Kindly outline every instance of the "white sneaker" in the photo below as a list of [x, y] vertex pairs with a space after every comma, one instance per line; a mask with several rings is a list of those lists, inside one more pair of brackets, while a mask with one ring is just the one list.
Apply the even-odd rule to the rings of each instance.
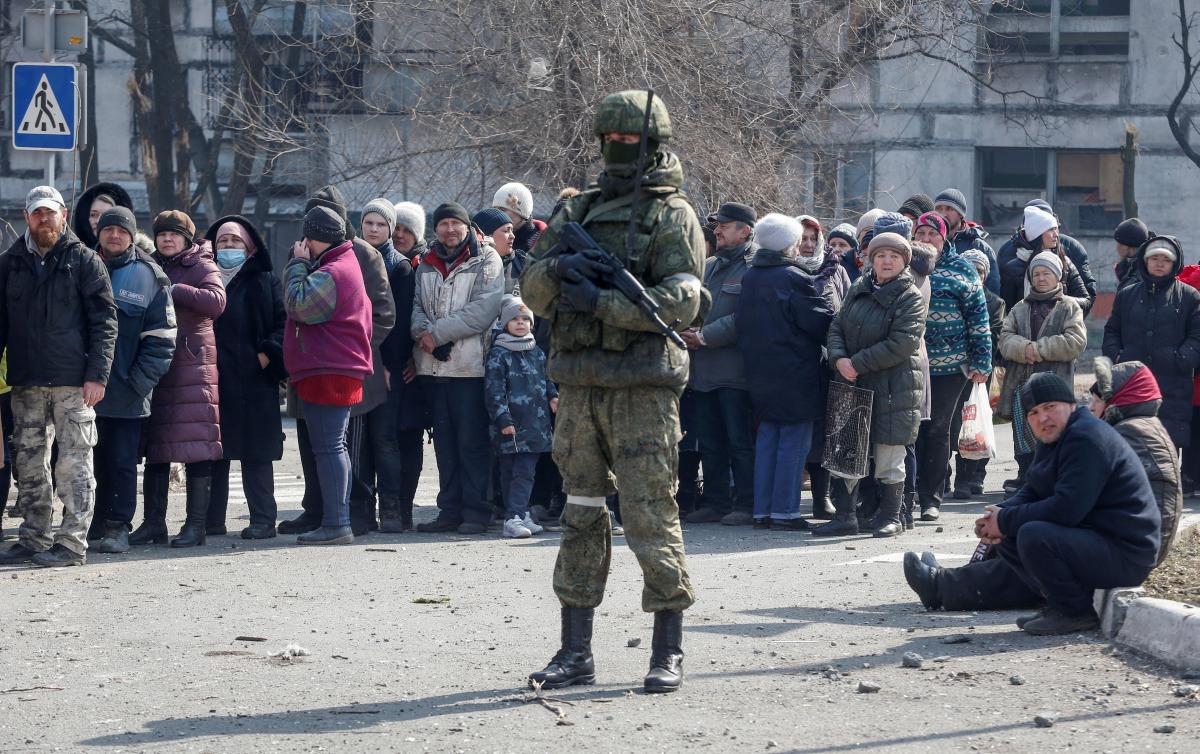
[[530, 537], [532, 533], [530, 529], [526, 527], [522, 519], [515, 516], [510, 519], [506, 520], [503, 525], [503, 536], [507, 538], [526, 538]]
[[618, 521], [614, 512], [610, 510], [609, 513], [610, 515], [611, 531], [612, 536], [624, 536], [624, 531], [623, 527]]
[[532, 535], [536, 535], [543, 532], [544, 528], [536, 523], [534, 521], [530, 513], [527, 512], [522, 522], [525, 528], [529, 530]]

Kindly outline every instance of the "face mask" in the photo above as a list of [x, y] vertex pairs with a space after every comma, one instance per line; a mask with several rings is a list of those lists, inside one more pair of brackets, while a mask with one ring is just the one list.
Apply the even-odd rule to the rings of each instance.
[[631, 176], [635, 173], [640, 149], [640, 143], [627, 144], [615, 141], [610, 141], [602, 145], [601, 153], [608, 173], [615, 175], [627, 175]]
[[233, 269], [244, 263], [246, 259], [246, 250], [234, 248], [232, 249], [224, 249], [216, 251], [216, 260], [219, 266], [224, 269]]

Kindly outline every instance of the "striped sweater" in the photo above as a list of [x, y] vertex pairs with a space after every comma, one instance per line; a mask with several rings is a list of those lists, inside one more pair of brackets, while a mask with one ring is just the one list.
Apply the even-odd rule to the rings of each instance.
[[964, 368], [986, 374], [992, 371], [992, 347], [989, 316], [983, 287], [975, 270], [952, 246], [946, 245], [939, 257], [936, 268], [930, 276], [931, 294], [925, 338], [929, 359], [930, 375], [945, 376], [961, 372]]

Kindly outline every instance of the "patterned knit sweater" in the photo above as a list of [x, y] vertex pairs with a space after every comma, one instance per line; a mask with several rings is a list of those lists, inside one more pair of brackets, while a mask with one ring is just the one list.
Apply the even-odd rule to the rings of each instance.
[[925, 336], [931, 376], [944, 376], [961, 373], [963, 368], [987, 374], [992, 371], [992, 348], [989, 316], [983, 287], [973, 266], [950, 245], [946, 244], [930, 277], [931, 297]]

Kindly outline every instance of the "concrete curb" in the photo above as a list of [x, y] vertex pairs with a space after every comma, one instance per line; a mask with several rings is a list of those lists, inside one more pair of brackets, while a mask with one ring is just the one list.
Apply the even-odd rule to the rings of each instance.
[[1180, 670], [1188, 671], [1200, 670], [1200, 610], [1190, 605], [1174, 601], [1145, 597], [1142, 588], [1100, 590], [1095, 593], [1094, 604], [1101, 621], [1101, 629], [1105, 636], [1127, 646], [1150, 655]]

